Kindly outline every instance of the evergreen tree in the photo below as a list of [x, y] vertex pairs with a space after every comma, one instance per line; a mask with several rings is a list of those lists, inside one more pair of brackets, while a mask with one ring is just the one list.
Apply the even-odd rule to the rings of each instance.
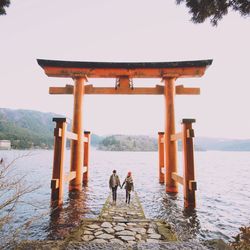
[[[179, 4], [183, 2], [186, 4], [187, 8], [189, 8], [189, 12], [192, 16], [191, 20], [195, 23], [203, 23], [206, 19], [210, 19], [210, 21], [213, 25], [217, 25], [218, 21], [222, 19], [224, 15], [226, 15], [227, 14], [229, 9], [231, 9], [239, 13], [240, 13], [241, 16], [245, 16], [245, 17], [250, 15], [250, 0], [176, 0], [176, 3]], [[6, 14], [6, 10], [5, 10], [10, 4], [10, 0], [0, 0], [0, 15], [4, 15]]]
[[10, 0], [0, 0], [0, 15], [5, 15], [6, 13], [6, 12], [5, 8], [9, 7], [10, 4]]
[[176, 3], [179, 4], [183, 2], [186, 4], [187, 8], [189, 8], [189, 12], [192, 16], [191, 20], [195, 23], [202, 23], [208, 18], [212, 24], [212, 25], [216, 26], [217, 25], [219, 20], [221, 20], [223, 16], [227, 14], [229, 9], [231, 9], [237, 12], [242, 16], [246, 17], [250, 15], [250, 0], [176, 0]]

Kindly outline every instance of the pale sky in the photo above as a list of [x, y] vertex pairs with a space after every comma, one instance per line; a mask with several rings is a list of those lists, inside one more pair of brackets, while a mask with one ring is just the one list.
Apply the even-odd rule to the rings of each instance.
[[[250, 19], [241, 17], [235, 13], [230, 13], [221, 21], [217, 27], [212, 27], [208, 21], [202, 24], [193, 24], [190, 20], [191, 16], [184, 5], [177, 6], [174, 0], [88, 0], [77, 0], [73, 1], [59, 0], [26, 0], [18, 1], [12, 0], [6, 16], [0, 16], [0, 107], [16, 109], [29, 109], [62, 114], [72, 118], [73, 102], [73, 97], [68, 95], [48, 95], [49, 86], [62, 86], [73, 83], [72, 79], [48, 78], [36, 62], [36, 58], [47, 59], [81, 61], [137, 62], [194, 60], [213, 59], [213, 63], [202, 78], [178, 79], [177, 83], [201, 88], [201, 96], [176, 96], [176, 117], [177, 133], [181, 128], [179, 122], [182, 118], [195, 118], [197, 121], [194, 127], [197, 136], [236, 138], [250, 138], [250, 97], [249, 63], [250, 51]], [[98, 134], [111, 134], [115, 133], [134, 134], [156, 134], [164, 129], [164, 101], [163, 96], [109, 96], [92, 95], [84, 97], [84, 128]], [[115, 79], [91, 79], [90, 83], [99, 86], [114, 86]], [[134, 79], [135, 86], [153, 86], [160, 83], [160, 79], [140, 80]]]

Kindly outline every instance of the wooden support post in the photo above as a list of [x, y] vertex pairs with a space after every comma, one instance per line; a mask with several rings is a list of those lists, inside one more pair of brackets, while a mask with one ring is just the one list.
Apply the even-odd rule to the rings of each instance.
[[83, 176], [83, 184], [86, 184], [88, 182], [89, 166], [89, 155], [90, 139], [90, 132], [88, 131], [84, 131], [84, 137], [87, 138], [87, 141], [84, 141], [84, 168], [86, 168], [86, 171], [84, 171]]
[[75, 171], [76, 173], [76, 178], [70, 181], [69, 186], [69, 190], [75, 190], [80, 191], [82, 188], [82, 178], [83, 156], [83, 135], [82, 116], [82, 112], [84, 89], [84, 83], [85, 79], [83, 78], [76, 78], [75, 80], [74, 91], [74, 104], [73, 117], [72, 132], [77, 134], [78, 136], [78, 140], [74, 141], [76, 140], [71, 141], [71, 164], [70, 171]]
[[193, 135], [191, 137], [189, 131], [193, 132], [192, 125], [195, 121], [194, 119], [184, 119], [182, 120], [183, 130], [183, 138], [182, 142], [183, 146], [183, 152], [184, 166], [183, 173], [184, 181], [183, 185], [184, 197], [184, 204], [185, 208], [195, 208], [196, 204], [195, 195], [196, 186], [194, 168], [194, 154], [193, 141], [194, 133], [190, 133]]
[[158, 132], [158, 145], [159, 161], [159, 183], [164, 183], [164, 142], [163, 144], [162, 140], [164, 137], [164, 132]]
[[53, 121], [56, 122], [56, 127], [54, 131], [54, 151], [53, 168], [51, 184], [51, 205], [52, 207], [56, 207], [62, 205], [63, 201], [63, 193], [64, 171], [64, 157], [65, 147], [66, 137], [67, 123], [67, 119], [65, 118], [53, 118]]
[[165, 178], [166, 188], [166, 192], [175, 193], [179, 192], [178, 191], [178, 186], [177, 182], [173, 179], [172, 178], [172, 174], [173, 172], [177, 172], [177, 152], [176, 141], [171, 141], [171, 135], [175, 135], [175, 124], [174, 103], [175, 87], [174, 82], [175, 84], [175, 78], [171, 77], [167, 77], [165, 78], [164, 79], [165, 85], [164, 89], [165, 103], [165, 109], [166, 113], [165, 122], [165, 162], [166, 174]]

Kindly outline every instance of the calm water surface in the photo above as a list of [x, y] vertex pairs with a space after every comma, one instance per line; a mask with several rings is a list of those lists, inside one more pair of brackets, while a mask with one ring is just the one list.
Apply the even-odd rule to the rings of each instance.
[[[67, 184], [65, 184], [64, 205], [61, 211], [52, 212], [50, 208], [50, 184], [52, 168], [53, 151], [41, 150], [32, 151], [30, 156], [19, 159], [14, 166], [15, 172], [26, 176], [27, 185], [41, 186], [38, 190], [25, 196], [22, 203], [18, 206], [14, 225], [18, 226], [31, 220], [31, 225], [27, 231], [22, 230], [22, 237], [33, 239], [61, 238], [71, 229], [78, 224], [81, 218], [95, 218], [99, 213], [109, 193], [108, 180], [112, 170], [116, 169], [122, 182], [128, 170], [132, 171], [136, 189], [147, 217], [167, 220], [177, 230], [180, 239], [192, 239], [205, 240], [221, 238], [228, 241], [239, 232], [239, 227], [250, 224], [250, 152], [195, 152], [196, 172], [196, 179], [198, 184], [197, 197], [197, 209], [192, 213], [183, 210], [183, 201], [182, 186], [179, 186], [179, 194], [175, 196], [166, 195], [164, 186], [158, 183], [158, 152], [110, 152], [98, 151], [92, 148], [90, 158], [90, 171], [88, 187], [84, 187], [82, 193], [69, 195], [67, 191]], [[4, 157], [6, 161], [10, 161], [14, 158], [28, 152], [26, 151], [0, 151], [0, 157]], [[69, 151], [66, 152], [65, 167], [67, 173], [69, 164]], [[182, 174], [182, 156], [179, 152], [179, 173]], [[119, 190], [118, 195], [124, 197], [124, 190]]]

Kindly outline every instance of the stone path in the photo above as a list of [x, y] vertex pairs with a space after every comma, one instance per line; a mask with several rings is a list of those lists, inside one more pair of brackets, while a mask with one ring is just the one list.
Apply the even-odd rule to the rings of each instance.
[[109, 196], [99, 216], [99, 219], [117, 221], [126, 221], [142, 219], [146, 219], [141, 205], [137, 194], [135, 191], [132, 195], [130, 204], [127, 204], [119, 198], [116, 203], [115, 205], [111, 200], [111, 196]]
[[171, 230], [170, 226], [166, 222], [158, 220], [152, 220], [146, 219], [143, 210], [136, 193], [133, 193], [130, 204], [127, 204], [123, 201], [119, 199], [116, 204], [113, 204], [109, 196], [97, 220], [84, 220], [80, 228], [76, 231], [75, 240], [79, 241], [97, 243], [115, 243], [132, 245], [136, 243], [158, 243], [163, 242], [176, 241], [177, 239], [176, 235]]
[[[88, 249], [120, 249], [147, 249], [151, 250], [158, 249], [171, 249], [175, 250], [182, 249], [208, 249], [196, 242], [179, 242], [176, 235], [165, 221], [147, 219], [145, 216], [137, 194], [133, 192], [131, 200], [131, 204], [127, 204], [119, 198], [116, 204], [112, 203], [109, 196], [98, 218], [94, 219], [83, 219], [81, 225], [70, 234], [64, 241], [48, 242], [36, 242], [36, 249]], [[28, 249], [25, 247], [30, 246], [29, 242], [16, 249]]]

